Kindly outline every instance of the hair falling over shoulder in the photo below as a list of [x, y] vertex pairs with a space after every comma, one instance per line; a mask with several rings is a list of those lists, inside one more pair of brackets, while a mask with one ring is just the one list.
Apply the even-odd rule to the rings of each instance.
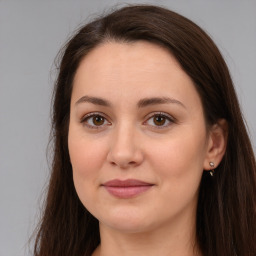
[[185, 72], [191, 77], [200, 96], [203, 105], [206, 123], [211, 125], [223, 118], [228, 122], [229, 131], [226, 152], [221, 164], [217, 167], [213, 178], [204, 173], [201, 181], [197, 213], [197, 241], [203, 256], [256, 256], [256, 167], [254, 154], [244, 122], [231, 78], [226, 64], [218, 49], [208, 35], [194, 23], [186, 18], [174, 12], [157, 6], [140, 5], [138, 6], [128, 6], [114, 11], [106, 16], [98, 18], [90, 23], [80, 28], [64, 47], [60, 54], [59, 74], [55, 83], [52, 122], [53, 161], [50, 180], [42, 218], [37, 230], [34, 251], [34, 256], [90, 256], [100, 242], [99, 227], [98, 221], [84, 208], [77, 195], [73, 184], [72, 167], [70, 162], [67, 141], [68, 136], [69, 112], [73, 78], [81, 60], [93, 49], [105, 41], [131, 42], [139, 40], [146, 40], [164, 46], [177, 60]]

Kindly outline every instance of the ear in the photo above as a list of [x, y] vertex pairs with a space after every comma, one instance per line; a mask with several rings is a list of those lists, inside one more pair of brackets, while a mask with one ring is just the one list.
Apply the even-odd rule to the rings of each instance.
[[[224, 119], [219, 119], [217, 123], [212, 126], [209, 132], [208, 138], [208, 142], [206, 155], [204, 163], [204, 170], [210, 170], [216, 168], [220, 163], [225, 153], [227, 144], [228, 132], [228, 125], [226, 120]], [[214, 162], [214, 167], [210, 167], [210, 162]]]

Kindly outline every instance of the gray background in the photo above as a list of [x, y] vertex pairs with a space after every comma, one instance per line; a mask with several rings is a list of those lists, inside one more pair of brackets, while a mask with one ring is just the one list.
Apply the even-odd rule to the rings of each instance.
[[[117, 3], [124, 3], [123, 1], [105, 0], [76, 1], [68, 0], [50, 1], [0, 0], [0, 173], [0, 256], [11, 256], [32, 255], [29, 251], [28, 240], [35, 226], [38, 216], [43, 197], [42, 195], [49, 171], [46, 155], [46, 151], [50, 124], [50, 106], [52, 86], [55, 77], [54, 58], [60, 48], [73, 31], [80, 24]], [[172, 9], [188, 17], [207, 30], [219, 47], [229, 66], [252, 138], [254, 149], [256, 145], [256, 121], [255, 114], [256, 104], [255, 100], [256, 88], [256, 0], [178, 0], [170, 1], [126, 1], [126, 3], [153, 3], [162, 5]]]

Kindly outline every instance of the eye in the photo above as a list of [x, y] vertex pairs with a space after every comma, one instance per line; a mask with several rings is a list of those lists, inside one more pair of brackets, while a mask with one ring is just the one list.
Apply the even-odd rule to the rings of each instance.
[[105, 127], [106, 125], [110, 125], [111, 124], [102, 114], [98, 113], [89, 113], [82, 118], [81, 123], [82, 123], [88, 127], [93, 129], [97, 129]]
[[155, 113], [149, 117], [145, 123], [153, 127], [159, 128], [163, 128], [167, 127], [173, 123], [174, 123], [174, 120], [170, 115], [162, 113]]

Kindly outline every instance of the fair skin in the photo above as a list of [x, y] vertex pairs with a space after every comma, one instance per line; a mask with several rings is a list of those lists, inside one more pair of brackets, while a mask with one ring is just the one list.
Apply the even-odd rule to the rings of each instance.
[[[108, 256], [161, 255], [184, 256], [201, 255], [196, 244], [195, 233], [196, 213], [199, 185], [203, 171], [211, 169], [209, 162], [214, 162], [216, 168], [225, 152], [225, 139], [224, 124], [222, 120], [207, 131], [201, 101], [191, 79], [181, 68], [177, 61], [167, 50], [149, 42], [139, 41], [134, 43], [107, 42], [93, 49], [81, 62], [74, 79], [71, 101], [68, 143], [76, 191], [82, 203], [99, 221], [100, 227], [101, 243], [93, 255]], [[105, 184], [112, 180], [125, 181], [130, 179], [142, 182], [148, 185], [129, 189], [125, 187], [111, 189]]]

